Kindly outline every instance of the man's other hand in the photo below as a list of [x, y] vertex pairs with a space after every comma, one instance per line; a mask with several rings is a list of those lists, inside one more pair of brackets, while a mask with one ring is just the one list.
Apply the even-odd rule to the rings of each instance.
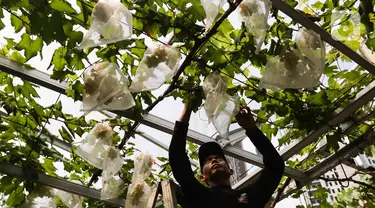
[[184, 108], [178, 121], [184, 123], [189, 123], [190, 118], [192, 111], [191, 106], [190, 108], [190, 104], [184, 104]]
[[256, 128], [255, 120], [254, 119], [251, 112], [250, 108], [246, 106], [241, 106], [240, 108], [240, 112], [235, 116], [238, 123], [242, 128], [248, 131], [250, 131]]

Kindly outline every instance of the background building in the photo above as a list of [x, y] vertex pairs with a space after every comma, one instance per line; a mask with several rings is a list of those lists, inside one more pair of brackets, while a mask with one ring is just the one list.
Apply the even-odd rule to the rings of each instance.
[[[327, 201], [334, 205], [338, 194], [343, 190], [350, 187], [357, 186], [357, 184], [350, 182], [327, 181], [321, 179], [317, 179], [319, 180], [314, 180], [311, 184], [311, 188], [309, 189], [305, 187], [305, 192], [303, 193], [302, 200], [306, 206], [310, 205], [314, 208], [320, 207], [320, 201], [314, 197], [314, 193], [317, 189], [318, 186], [325, 187], [328, 191], [328, 196]], [[331, 179], [344, 178], [352, 176], [357, 170], [344, 164], [337, 166], [333, 169], [325, 173], [322, 177]], [[359, 155], [352, 160], [356, 163], [355, 164], [361, 167], [366, 168], [370, 167], [375, 166], [375, 157], [368, 157], [363, 154]], [[357, 175], [352, 178], [359, 181], [361, 176]]]

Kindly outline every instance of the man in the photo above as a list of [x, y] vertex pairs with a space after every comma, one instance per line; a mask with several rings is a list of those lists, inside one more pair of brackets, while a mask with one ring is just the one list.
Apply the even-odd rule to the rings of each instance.
[[[169, 149], [169, 159], [173, 174], [181, 187], [185, 198], [191, 208], [263, 208], [267, 203], [277, 187], [284, 171], [284, 163], [280, 156], [271, 143], [257, 127], [248, 107], [241, 107], [241, 112], [235, 116], [240, 126], [245, 129], [247, 135], [258, 150], [263, 156], [264, 168], [260, 174], [251, 185], [240, 192], [233, 190], [230, 185], [230, 177], [233, 173], [228, 164], [222, 149], [216, 142], [210, 142], [202, 145], [199, 150], [199, 160], [202, 173], [200, 179], [210, 187], [208, 188], [201, 184], [194, 176], [188, 156], [185, 151], [186, 143], [186, 139], [191, 112], [189, 106], [185, 105], [184, 110], [179, 120], [176, 122], [173, 137]], [[246, 196], [244, 200], [244, 193]]]

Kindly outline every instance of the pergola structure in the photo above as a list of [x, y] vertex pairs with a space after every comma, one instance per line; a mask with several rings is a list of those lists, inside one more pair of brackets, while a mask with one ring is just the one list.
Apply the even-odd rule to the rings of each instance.
[[[375, 80], [371, 84], [358, 93], [347, 108], [343, 109], [337, 109], [331, 119], [317, 128], [300, 141], [295, 141], [280, 152], [280, 154], [285, 162], [308, 145], [317, 141], [322, 136], [334, 127], [340, 126], [346, 134], [348, 133], [358, 125], [375, 116], [375, 112], [368, 115], [361, 115], [354, 117], [353, 115], [358, 109], [367, 104], [375, 98]], [[357, 168], [348, 158], [356, 155], [363, 149], [375, 143], [375, 133], [371, 131], [363, 135], [334, 154], [326, 153], [327, 158], [319, 164], [304, 172], [286, 166], [284, 175], [289, 177], [295, 180], [300, 188], [315, 179], [341, 162]], [[341, 42], [333, 39], [330, 34], [307, 17], [294, 9], [282, 0], [271, 0], [274, 7], [289, 16], [295, 21], [299, 23], [305, 27], [314, 31], [321, 36], [324, 41], [334, 47], [362, 67], [375, 75], [375, 66]], [[25, 178], [52, 187], [93, 199], [100, 200], [100, 191], [57, 178], [46, 175], [43, 173], [38, 173], [36, 177], [30, 178], [21, 168], [11, 164], [4, 163], [0, 163], [0, 173]], [[0, 57], [0, 70], [49, 89], [64, 95], [69, 85], [65, 82], [60, 82], [51, 79], [49, 75], [35, 69], [31, 69], [26, 66], [3, 57]], [[259, 173], [263, 167], [262, 156], [258, 155], [230, 145], [231, 142], [240, 140], [246, 137], [245, 133], [241, 128], [230, 132], [230, 141], [225, 142], [223, 145], [226, 154], [240, 160], [260, 167], [259, 169], [246, 177], [233, 186], [234, 189], [241, 189], [251, 182]], [[109, 115], [116, 115], [127, 118], [168, 134], [173, 134], [174, 123], [150, 114], [145, 115], [143, 118], [135, 118], [125, 111], [114, 111], [106, 113]], [[189, 129], [187, 136], [188, 140], [199, 145], [213, 140], [213, 138]], [[55, 145], [67, 151], [71, 152], [71, 145], [59, 139], [56, 138], [48, 140]], [[145, 138], [165, 150], [168, 150], [168, 146], [155, 139], [149, 135], [144, 135]], [[124, 199], [112, 199], [105, 201], [111, 204], [124, 207]], [[354, 121], [343, 123], [349, 116]], [[324, 146], [315, 152], [324, 152]], [[48, 139], [48, 135], [42, 135]], [[224, 16], [228, 16], [227, 12]], [[286, 197], [288, 193], [283, 195]]]

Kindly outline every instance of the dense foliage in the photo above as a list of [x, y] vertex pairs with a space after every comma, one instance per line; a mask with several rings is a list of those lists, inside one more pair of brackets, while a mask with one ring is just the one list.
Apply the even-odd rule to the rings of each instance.
[[[243, 24], [238, 30], [231, 24], [238, 19], [225, 19], [216, 30], [212, 31], [213, 37], [206, 39], [204, 26], [205, 12], [199, 0], [155, 0], [120, 0], [133, 14], [133, 32], [138, 37], [107, 45], [84, 50], [75, 49], [83, 37], [82, 28], [88, 29], [90, 25], [91, 15], [95, 2], [87, 0], [0, 0], [0, 30], [5, 28], [4, 22], [11, 22], [15, 33], [19, 34], [21, 38], [17, 40], [5, 37], [6, 43], [2, 46], [1, 55], [27, 65], [35, 56], [40, 56], [43, 62], [51, 62], [49, 67], [53, 72], [51, 78], [56, 80], [69, 82], [69, 88], [65, 94], [75, 100], [82, 100], [83, 88], [81, 72], [93, 62], [89, 57], [118, 64], [125, 75], [133, 76], [146, 49], [144, 37], [148, 36], [155, 40], [167, 40], [173, 33], [172, 41], [182, 54], [189, 59], [182, 74], [166, 84], [176, 81], [165, 95], [180, 98], [185, 102], [195, 99], [201, 101], [196, 104], [196, 111], [204, 101], [204, 96], [199, 89], [202, 84], [202, 78], [213, 72], [220, 72], [222, 76], [228, 77], [228, 94], [239, 94], [242, 104], [251, 102], [260, 106], [256, 114], [262, 130], [269, 138], [276, 137], [278, 132], [284, 133], [278, 139], [280, 147], [302, 138], [317, 127], [324, 125], [337, 108], [349, 106], [349, 100], [374, 80], [374, 76], [361, 67], [350, 69], [354, 63], [336, 49], [328, 47], [324, 72], [321, 85], [311, 89], [288, 89], [277, 91], [258, 88], [259, 78], [252, 75], [262, 73], [269, 58], [277, 55], [294, 44], [293, 38], [300, 25], [272, 7], [264, 46], [257, 55], [253, 39]], [[67, 157], [60, 153], [39, 134], [49, 134], [44, 125], [50, 119], [60, 121], [64, 124], [59, 131], [60, 135], [48, 135], [71, 143], [93, 127], [97, 121], [86, 121], [84, 117], [77, 117], [64, 113], [62, 104], [58, 100], [55, 104], [45, 108], [38, 103], [38, 87], [27, 81], [20, 82], [10, 75], [0, 71], [0, 104], [4, 113], [0, 120], [0, 160], [21, 166], [29, 172], [38, 171], [57, 177], [54, 162], [61, 162], [70, 176], [65, 179], [81, 181], [85, 186], [98, 171], [73, 153]], [[360, 13], [362, 25], [361, 36], [365, 41], [363, 46], [362, 39], [344, 41], [348, 46], [356, 51], [365, 45], [372, 50], [375, 48], [374, 24], [375, 18], [373, 11], [375, 1], [365, 1], [349, 0], [345, 1], [327, 0], [316, 1], [312, 4], [308, 1], [286, 0], [287, 3], [309, 17], [329, 32], [331, 27], [331, 16], [334, 11], [356, 11]], [[26, 196], [37, 188], [37, 184], [26, 180], [4, 176], [0, 180], [0, 192], [4, 194], [7, 206], [17, 207], [24, 202]], [[369, 130], [374, 124], [374, 120], [370, 119], [357, 127], [351, 133], [343, 135], [340, 128], [334, 127], [325, 135], [328, 141], [328, 148], [332, 153], [339, 148], [338, 143], [345, 138], [352, 140]], [[134, 93], [136, 106], [125, 113], [134, 118], [139, 117], [146, 111], [150, 110], [165, 97], [156, 98], [151, 92]], [[357, 207], [364, 200], [373, 207], [374, 191], [364, 191], [363, 185], [344, 192], [336, 206], [346, 207], [350, 197], [357, 200], [350, 202], [352, 207]], [[119, 144], [127, 139], [135, 129], [132, 121], [125, 118], [107, 119], [114, 126], [119, 127], [114, 141]], [[313, 157], [303, 163], [295, 159], [286, 162], [290, 167], [305, 170], [317, 163], [319, 157]], [[166, 158], [158, 158], [163, 165], [161, 171], [154, 174], [152, 180], [169, 177], [171, 171]], [[132, 160], [126, 159], [120, 175], [126, 182], [130, 182], [133, 165]], [[43, 58], [43, 49], [51, 43], [57, 46], [50, 61]], [[127, 143], [122, 149], [122, 155], [127, 158], [133, 154], [135, 149], [133, 144]], [[369, 103], [357, 111], [350, 119], [360, 114], [373, 112], [373, 104]], [[317, 147], [315, 142], [301, 151], [301, 155], [309, 154]], [[101, 203], [85, 199], [87, 206], [96, 207], [105, 206]], [[235, 8], [238, 3], [228, 0], [230, 10]], [[375, 186], [374, 179], [369, 177], [368, 184]], [[197, 146], [190, 144], [190, 152], [194, 151]], [[367, 149], [366, 154], [372, 154], [373, 149]], [[323, 200], [326, 190], [319, 194]], [[3, 14], [9, 14], [10, 19], [5, 19]], [[222, 8], [221, 15], [226, 11]]]

